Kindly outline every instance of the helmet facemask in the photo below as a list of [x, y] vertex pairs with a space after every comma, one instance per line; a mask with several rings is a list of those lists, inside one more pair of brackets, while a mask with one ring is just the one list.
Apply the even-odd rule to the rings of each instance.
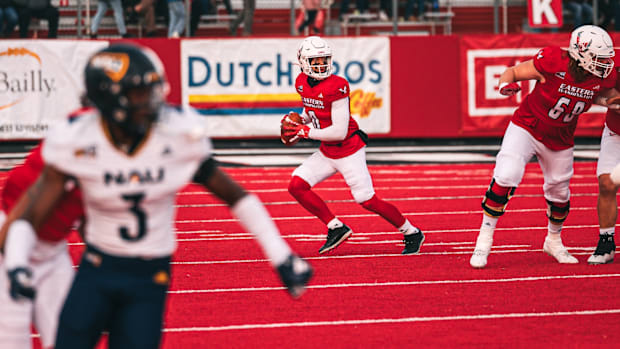
[[303, 69], [305, 74], [310, 76], [315, 79], [320, 80], [327, 78], [331, 75], [332, 66], [331, 62], [332, 58], [331, 56], [318, 56], [314, 57], [307, 57], [305, 60], [307, 64], [302, 64]]
[[126, 135], [133, 137], [141, 137], [145, 135], [152, 123], [156, 122], [160, 107], [164, 104], [164, 98], [163, 87], [161, 83], [151, 85], [133, 88], [129, 88], [119, 99], [119, 103], [124, 106], [123, 111], [113, 116], [115, 122]]

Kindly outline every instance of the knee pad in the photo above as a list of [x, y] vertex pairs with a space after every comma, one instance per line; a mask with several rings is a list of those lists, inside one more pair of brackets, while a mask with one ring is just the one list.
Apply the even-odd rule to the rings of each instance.
[[499, 217], [504, 214], [506, 206], [509, 200], [514, 194], [516, 187], [503, 187], [495, 183], [495, 179], [493, 179], [487, 191], [486, 192], [482, 202], [482, 207], [485, 213], [490, 216], [495, 217]]
[[567, 217], [570, 209], [570, 201], [563, 203], [557, 203], [546, 200], [547, 204], [547, 216], [550, 221], [554, 223], [563, 223]]
[[293, 176], [290, 182], [289, 183], [288, 190], [290, 194], [294, 197], [296, 197], [305, 191], [306, 191], [310, 190], [311, 186], [304, 180], [298, 176]]

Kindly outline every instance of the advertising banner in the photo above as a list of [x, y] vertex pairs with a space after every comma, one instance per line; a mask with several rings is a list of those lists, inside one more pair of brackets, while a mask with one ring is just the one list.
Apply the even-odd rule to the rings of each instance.
[[[297, 61], [297, 50], [301, 40], [297, 38], [272, 39], [194, 40], [184, 40], [181, 44], [181, 67], [182, 105], [191, 106], [207, 117], [207, 126], [212, 137], [267, 137], [279, 136], [279, 123], [282, 116], [292, 110], [300, 112], [302, 107], [300, 98], [295, 89], [294, 82], [300, 71]], [[333, 50], [334, 73], [347, 79], [351, 85], [350, 101], [351, 113], [365, 132], [372, 134], [385, 134], [390, 132], [390, 46], [388, 37], [367, 38], [329, 38], [328, 42]]]
[[57, 122], [66, 118], [68, 113], [80, 106], [80, 95], [84, 92], [83, 81], [83, 71], [87, 61], [91, 54], [109, 44], [105, 41], [23, 40], [0, 40], [0, 139], [39, 139], [44, 137], [49, 128]]
[[[535, 80], [519, 82], [522, 91], [511, 98], [500, 95], [497, 87], [500, 76], [506, 68], [531, 59], [542, 47], [561, 44], [567, 47], [569, 38], [567, 34], [550, 34], [545, 36], [528, 35], [488, 36], [463, 36], [461, 47], [462, 51], [463, 67], [461, 74], [463, 117], [462, 127], [463, 133], [473, 132], [477, 134], [481, 131], [488, 133], [501, 133], [507, 125], [512, 115], [525, 96], [535, 88]], [[608, 109], [594, 105], [589, 111], [579, 116], [579, 130], [584, 131], [589, 134], [600, 132], [602, 128], [604, 115]]]

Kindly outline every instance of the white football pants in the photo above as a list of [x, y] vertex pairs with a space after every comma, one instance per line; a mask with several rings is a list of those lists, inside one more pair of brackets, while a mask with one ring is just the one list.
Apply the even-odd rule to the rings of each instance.
[[354, 153], [341, 159], [333, 159], [326, 157], [322, 152], [317, 151], [308, 158], [298, 167], [293, 171], [292, 176], [298, 176], [304, 180], [312, 187], [328, 178], [337, 172], [341, 174], [350, 188], [354, 200], [358, 203], [362, 203], [372, 198], [375, 194], [370, 174], [367, 166], [366, 159], [365, 146]]
[[597, 164], [597, 177], [603, 174], [610, 174], [612, 169], [618, 164], [620, 163], [620, 135], [613, 132], [605, 125], [601, 139], [601, 143], [599, 156]]
[[569, 183], [573, 173], [573, 147], [558, 151], [553, 151], [537, 140], [526, 130], [516, 125], [511, 122], [505, 132], [500, 151], [497, 156], [493, 177], [497, 184], [506, 187], [518, 187], [524, 175], [526, 165], [535, 154], [544, 177], [543, 191], [545, 199], [554, 202], [567, 202], [570, 198]]

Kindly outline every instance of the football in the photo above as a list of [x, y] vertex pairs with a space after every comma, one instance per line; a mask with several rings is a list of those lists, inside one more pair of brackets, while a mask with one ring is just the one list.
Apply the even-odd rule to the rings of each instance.
[[291, 146], [299, 142], [300, 138], [298, 138], [293, 141], [290, 140], [294, 137], [286, 136], [283, 134], [285, 133], [284, 126], [288, 123], [287, 120], [289, 120], [298, 123], [302, 123], [302, 120], [300, 115], [296, 112], [290, 112], [287, 118], [282, 121], [281, 126], [281, 139], [284, 144], [288, 146]]

